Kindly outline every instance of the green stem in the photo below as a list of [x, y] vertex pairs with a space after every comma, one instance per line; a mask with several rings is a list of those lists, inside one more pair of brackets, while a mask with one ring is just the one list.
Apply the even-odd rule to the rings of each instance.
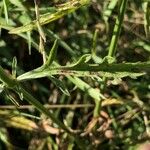
[[[116, 53], [116, 49], [118, 41], [119, 36], [121, 31], [121, 28], [125, 12], [127, 3], [127, 0], [121, 0], [120, 4], [119, 15], [117, 16], [113, 32], [113, 36], [112, 36], [109, 48], [109, 51], [107, 56], [114, 57], [115, 53]], [[101, 89], [103, 92], [106, 87], [107, 78], [105, 77], [103, 77], [103, 84], [101, 85]]]
[[98, 101], [95, 101], [95, 104], [93, 117], [98, 117], [100, 113], [101, 108], [101, 104], [102, 100]]
[[70, 130], [61, 122], [56, 118], [55, 118], [53, 114], [48, 111], [43, 105], [30, 94], [20, 85], [19, 84], [16, 79], [12, 78], [12, 76], [7, 74], [7, 72], [6, 74], [4, 70], [0, 65], [0, 81], [1, 79], [3, 83], [4, 82], [8, 87], [13, 89], [15, 93], [17, 91], [16, 88], [11, 88], [19, 85], [21, 88], [20, 87], [20, 92], [23, 93], [24, 98], [30, 103], [35, 106], [38, 110], [46, 115], [51, 118], [54, 122], [68, 133], [70, 133]]
[[67, 78], [77, 86], [77, 87], [86, 92], [93, 98], [94, 98], [95, 104], [93, 115], [94, 117], [98, 117], [99, 115], [100, 110], [101, 106], [102, 99], [104, 99], [106, 98], [102, 95], [101, 94], [99, 91], [94, 89], [80, 79], [76, 77], [67, 76]]
[[60, 127], [68, 133], [70, 133], [70, 130], [60, 121], [56, 118], [55, 118], [53, 114], [48, 111], [41, 103], [30, 94], [22, 87], [21, 86], [20, 92], [22, 92], [24, 97], [24, 99], [25, 99], [30, 103], [36, 107], [40, 112], [45, 114], [47, 116], [53, 120], [53, 122], [54, 122]]
[[116, 19], [115, 25], [114, 29], [113, 34], [110, 45], [109, 50], [108, 56], [112, 56], [112, 58], [115, 54], [118, 41], [119, 36], [121, 31], [122, 22], [123, 22], [124, 15], [126, 8], [127, 0], [122, 0], [120, 5], [120, 9], [118, 17]]
[[[115, 26], [114, 29], [113, 34], [110, 45], [108, 55], [109, 56], [113, 57], [115, 54], [118, 41], [119, 36], [121, 31], [121, 26], [122, 24], [125, 11], [127, 2], [127, 0], [122, 0], [121, 2], [119, 14], [116, 20]], [[98, 116], [99, 115], [100, 107], [100, 103], [97, 103], [97, 101], [95, 107], [94, 112], [94, 116]], [[106, 85], [107, 79], [106, 77], [103, 77], [103, 83], [105, 83], [101, 85], [101, 89], [104, 90]]]
[[16, 79], [14, 79], [11, 75], [7, 74], [1, 66], [0, 67], [0, 80], [5, 83], [8, 87], [12, 87], [16, 85]]
[[36, 107], [41, 113], [43, 113], [50, 118], [52, 118], [50, 119], [65, 131], [69, 134], [70, 138], [71, 136], [79, 146], [80, 148], [84, 146], [83, 141], [80, 140], [80, 137], [77, 136], [77, 134], [75, 138], [74, 135], [61, 121], [60, 121], [51, 113], [36, 99], [23, 88], [19, 83], [19, 81], [18, 81], [12, 77], [12, 76], [5, 73], [4, 69], [0, 66], [0, 80], [3, 82], [10, 88], [15, 92], [17, 93], [18, 89], [17, 87], [19, 86], [19, 92], [23, 94], [24, 98], [25, 99], [30, 103]]

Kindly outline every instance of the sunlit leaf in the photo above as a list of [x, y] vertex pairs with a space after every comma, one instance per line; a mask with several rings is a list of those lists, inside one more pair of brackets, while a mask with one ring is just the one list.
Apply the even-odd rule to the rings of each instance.
[[8, 11], [7, 4], [7, 0], [3, 0], [4, 11], [5, 17], [5, 18], [8, 25], [8, 20], [9, 22], [8, 17]]
[[[39, 22], [41, 26], [45, 24], [47, 24], [60, 18], [68, 14], [73, 12], [79, 8], [89, 3], [89, 0], [75, 0], [71, 2], [67, 2], [65, 6], [64, 4], [64, 7], [60, 8], [58, 8], [57, 7], [56, 12], [52, 13], [49, 13], [39, 16]], [[36, 28], [37, 28], [37, 20], [35, 20], [30, 23], [20, 27], [12, 29], [9, 33], [12, 34], [18, 34], [18, 33], [30, 31]]]
[[107, 63], [101, 64], [83, 64], [77, 65], [76, 63], [72, 65], [68, 66], [64, 66], [54, 67], [50, 68], [50, 67], [43, 66], [28, 72], [19, 76], [17, 79], [21, 81], [23, 80], [27, 80], [44, 77], [52, 75], [64, 75], [85, 76], [89, 77], [100, 76], [116, 78], [121, 78], [129, 76], [129, 77], [134, 78], [145, 74], [144, 72], [149, 69], [150, 65], [150, 62], [140, 62], [136, 63], [129, 63], [111, 64], [105, 64]]

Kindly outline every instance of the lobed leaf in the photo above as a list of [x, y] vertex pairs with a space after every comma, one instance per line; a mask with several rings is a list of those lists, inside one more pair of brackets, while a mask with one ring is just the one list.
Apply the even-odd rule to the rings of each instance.
[[[43, 66], [28, 72], [19, 76], [17, 79], [20, 81], [33, 79], [45, 77], [55, 75], [63, 75], [68, 76], [66, 75], [81, 76], [86, 76], [90, 77], [99, 76], [109, 77], [116, 78], [121, 78], [129, 76], [129, 77], [134, 78], [145, 74], [144, 71], [147, 71], [150, 67], [150, 62], [140, 62], [136, 63], [128, 63], [110, 64], [105, 64], [105, 63], [93, 65], [94, 64], [80, 64], [80, 66], [73, 65], [67, 66], [52, 67]], [[142, 71], [144, 72], [141, 72]]]

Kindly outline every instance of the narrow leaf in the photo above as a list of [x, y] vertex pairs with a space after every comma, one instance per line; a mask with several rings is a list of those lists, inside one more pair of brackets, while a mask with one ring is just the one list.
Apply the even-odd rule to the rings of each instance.
[[17, 107], [19, 107], [19, 104], [15, 98], [9, 94], [9, 93], [5, 88], [6, 97]]
[[16, 74], [17, 64], [17, 58], [15, 57], [13, 58], [12, 67], [12, 75], [15, 79], [16, 78]]
[[54, 60], [56, 56], [58, 46], [58, 42], [59, 43], [57, 39], [54, 41], [54, 43], [50, 51], [48, 59], [46, 63], [47, 66], [50, 66]]
[[144, 18], [144, 27], [146, 35], [146, 37], [150, 38], [150, 1], [146, 2], [143, 2]]
[[100, 30], [96, 29], [94, 33], [93, 38], [92, 50], [91, 51], [92, 55], [96, 55], [96, 47], [97, 41], [98, 31]]
[[57, 87], [58, 88], [62, 91], [65, 95], [70, 96], [70, 94], [67, 88], [64, 83], [60, 80], [52, 76], [50, 77], [48, 77]]
[[31, 36], [31, 32], [29, 30], [27, 33], [27, 37], [28, 45], [29, 55], [31, 55], [31, 45], [32, 41]]
[[25, 10], [25, 8], [21, 2], [20, 0], [9, 0], [10, 2], [11, 3], [16, 6], [20, 8], [24, 8]]
[[7, 4], [6, 0], [3, 0], [4, 10], [5, 18], [8, 25], [8, 13]]
[[[104, 17], [105, 22], [107, 22], [112, 13], [112, 12], [116, 5], [118, 0], [113, 0], [109, 2], [109, 3], [104, 10], [103, 15], [103, 19]], [[106, 3], [106, 2], [105, 1], [105, 3]]]

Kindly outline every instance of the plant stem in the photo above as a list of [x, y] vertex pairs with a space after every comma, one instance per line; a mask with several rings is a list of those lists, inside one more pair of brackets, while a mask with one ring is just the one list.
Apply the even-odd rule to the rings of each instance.
[[0, 66], [0, 80], [4, 83], [9, 87], [12, 87], [16, 85], [16, 79], [15, 79], [10, 75], [6, 73], [4, 69]]
[[98, 101], [95, 100], [95, 104], [93, 116], [94, 118], [98, 117], [100, 113], [102, 100]]
[[[127, 3], [128, 0], [121, 0], [120, 4], [119, 15], [117, 16], [113, 32], [113, 36], [112, 36], [109, 48], [108, 55], [106, 56], [114, 57], [115, 53], [116, 53], [116, 49], [119, 37], [121, 30], [121, 28], [125, 12]], [[103, 92], [106, 86], [107, 78], [108, 77], [103, 77], [103, 84], [101, 85], [101, 89]]]
[[124, 15], [126, 8], [127, 0], [122, 0], [120, 6], [119, 14], [117, 18], [116, 19], [115, 25], [112, 38], [110, 44], [109, 49], [108, 56], [114, 57], [116, 50], [117, 45], [119, 36], [121, 31], [122, 22], [123, 22]]
[[28, 92], [25, 90], [23, 86], [21, 86], [21, 84], [15, 79], [10, 75], [6, 74], [3, 68], [0, 65], [0, 80], [4, 83], [16, 93], [18, 92], [18, 88], [17, 88], [19, 85], [19, 92], [23, 94], [24, 99], [25, 99], [34, 106], [42, 113], [43, 113], [50, 118], [52, 118], [50, 119], [65, 131], [69, 134], [70, 137], [72, 137], [82, 150], [81, 146], [82, 147], [84, 147], [84, 145], [83, 141], [80, 140], [80, 137], [79, 137], [70, 131], [69, 128], [68, 128], [51, 113], [35, 98]]
[[56, 118], [55, 118], [53, 114], [48, 111], [41, 103], [30, 94], [21, 86], [20, 92], [22, 92], [24, 97], [24, 99], [25, 99], [30, 103], [35, 106], [38, 110], [46, 115], [50, 118], [53, 120], [51, 121], [53, 121], [60, 127], [68, 133], [70, 133], [70, 130], [60, 121]]
[[61, 122], [56, 118], [55, 118], [53, 114], [48, 111], [41, 103], [30, 94], [20, 85], [19, 85], [19, 83], [19, 82], [10, 75], [6, 74], [3, 68], [0, 65], [0, 81], [1, 79], [3, 83], [4, 82], [9, 88], [13, 88], [11, 89], [15, 92], [18, 90], [14, 87], [17, 86], [18, 86], [18, 84], [20, 87], [20, 91], [18, 92], [21, 92], [26, 100], [37, 108], [38, 110], [46, 115], [51, 118], [54, 122], [68, 133], [70, 133], [70, 130]]

